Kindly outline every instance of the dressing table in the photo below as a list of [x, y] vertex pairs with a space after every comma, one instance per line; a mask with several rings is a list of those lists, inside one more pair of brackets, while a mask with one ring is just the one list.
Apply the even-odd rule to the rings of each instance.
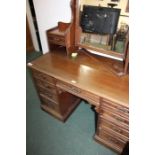
[[[125, 145], [129, 140], [129, 90], [128, 61], [128, 56], [124, 55], [124, 63], [117, 60], [90, 54], [87, 50], [80, 48], [77, 42], [76, 27], [77, 21], [77, 8], [78, 0], [71, 0], [72, 15], [72, 19], [71, 23], [58, 23], [59, 27], [54, 28], [47, 31], [47, 35], [49, 46], [50, 51], [33, 61], [27, 64], [31, 70], [35, 85], [39, 96], [41, 101], [41, 108], [59, 120], [64, 123], [78, 105], [81, 100], [85, 100], [94, 107], [97, 114], [97, 125], [95, 134], [94, 139], [101, 144], [110, 148], [119, 153], [121, 153]], [[122, 68], [123, 76], [119, 76], [116, 72], [114, 66], [118, 66]], [[78, 54], [76, 58], [73, 58], [70, 54], [76, 51]], [[128, 49], [126, 49], [126, 53], [128, 53]]]

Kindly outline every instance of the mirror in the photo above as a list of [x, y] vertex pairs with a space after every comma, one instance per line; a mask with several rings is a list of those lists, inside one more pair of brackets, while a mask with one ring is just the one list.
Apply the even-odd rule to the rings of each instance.
[[126, 50], [128, 43], [128, 32], [129, 28], [128, 24], [129, 12], [127, 11], [128, 5], [128, 0], [79, 0], [77, 3], [78, 9], [76, 9], [76, 38], [75, 42], [79, 47], [84, 48], [91, 52], [95, 54], [106, 56], [110, 56], [117, 59], [122, 60], [126, 59], [125, 58]]

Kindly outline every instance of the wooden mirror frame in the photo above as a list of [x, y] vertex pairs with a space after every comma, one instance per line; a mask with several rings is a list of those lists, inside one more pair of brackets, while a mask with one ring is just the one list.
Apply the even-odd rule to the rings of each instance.
[[126, 58], [126, 53], [128, 44], [129, 42], [129, 38], [127, 34], [126, 39], [124, 46], [124, 49], [122, 53], [117, 52], [112, 50], [106, 50], [101, 48], [97, 48], [92, 46], [87, 46], [89, 45], [82, 44], [80, 40], [81, 40], [82, 28], [80, 26], [80, 15], [81, 13], [80, 8], [81, 4], [80, 6], [80, 0], [75, 0], [75, 5], [76, 3], [75, 9], [76, 7], [75, 12], [75, 19], [76, 17], [75, 24], [75, 46], [79, 46], [78, 47], [90, 50], [96, 51], [102, 54], [104, 54], [120, 59], [122, 59], [124, 62]]

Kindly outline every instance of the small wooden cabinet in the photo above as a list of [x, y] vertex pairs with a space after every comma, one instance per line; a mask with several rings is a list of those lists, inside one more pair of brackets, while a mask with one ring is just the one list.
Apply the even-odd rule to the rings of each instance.
[[69, 56], [72, 54], [70, 53], [76, 52], [78, 48], [79, 47], [75, 46], [75, 21], [76, 17], [75, 10], [76, 1], [75, 0], [71, 0], [71, 9], [72, 13], [71, 16], [72, 14], [71, 22], [69, 23], [62, 22], [60, 21], [58, 22], [58, 26], [57, 26], [54, 28], [49, 29], [46, 33], [47, 33], [47, 37], [49, 48], [50, 51], [54, 51], [54, 49], [55, 49], [62, 46], [66, 48], [66, 55]]
[[73, 23], [70, 23], [58, 22], [58, 26], [50, 29], [48, 30], [47, 31], [47, 37], [49, 49], [50, 51], [54, 51], [54, 49], [61, 47], [62, 47], [62, 46], [66, 48], [66, 53], [68, 56], [78, 48], [76, 47], [75, 46], [75, 38], [74, 34], [75, 35], [73, 27]]
[[78, 104], [80, 100], [79, 98], [61, 89], [56, 87], [57, 80], [54, 78], [40, 71], [39, 71], [32, 69], [32, 74], [35, 84], [38, 94], [40, 98], [41, 104], [41, 108], [50, 114], [62, 121], [65, 121], [67, 118]]
[[68, 23], [66, 23], [58, 22], [58, 26], [51, 29], [47, 30], [47, 37], [49, 48], [50, 51], [54, 51], [55, 47], [59, 47], [62, 46], [66, 47], [67, 37], [66, 31], [70, 24]]

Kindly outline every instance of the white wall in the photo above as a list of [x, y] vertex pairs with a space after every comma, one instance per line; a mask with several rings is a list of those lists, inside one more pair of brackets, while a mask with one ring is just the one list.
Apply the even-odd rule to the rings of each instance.
[[44, 53], [48, 52], [49, 51], [47, 41], [46, 34], [46, 30], [55, 26], [56, 26], [58, 21], [70, 22], [71, 18], [70, 0], [33, 0], [35, 10], [36, 14], [36, 16], [38, 23], [38, 27], [41, 41], [43, 52]]
[[32, 17], [29, 4], [28, 0], [26, 0], [26, 12], [29, 26], [31, 35], [32, 36], [32, 40], [34, 47], [36, 51], [39, 51], [39, 47], [36, 34], [34, 26]]

